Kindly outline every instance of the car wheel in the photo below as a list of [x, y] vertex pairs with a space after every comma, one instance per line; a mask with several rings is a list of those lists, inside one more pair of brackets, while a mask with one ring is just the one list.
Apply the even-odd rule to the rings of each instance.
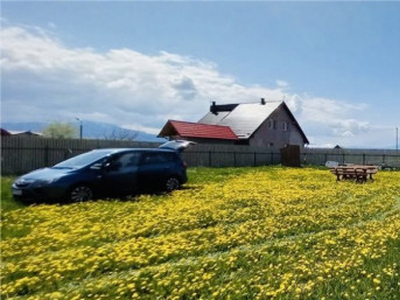
[[178, 179], [175, 177], [171, 177], [167, 179], [165, 183], [165, 190], [168, 192], [170, 192], [174, 190], [179, 188], [180, 187], [180, 183]]
[[87, 201], [93, 199], [93, 192], [91, 188], [85, 185], [77, 185], [70, 190], [69, 196], [69, 200], [70, 200], [73, 202], [80, 202]]

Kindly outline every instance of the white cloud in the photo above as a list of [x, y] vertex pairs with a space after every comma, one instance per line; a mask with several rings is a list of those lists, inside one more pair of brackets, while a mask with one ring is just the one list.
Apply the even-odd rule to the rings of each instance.
[[362, 133], [368, 132], [370, 128], [370, 124], [367, 122], [358, 121], [353, 119], [349, 119], [345, 120], [338, 120], [332, 123], [337, 127], [334, 130], [335, 134], [349, 137], [350, 136], [354, 136], [359, 134]]
[[[6, 27], [1, 31], [3, 55], [1, 65], [5, 80], [4, 84], [3, 111], [5, 121], [11, 121], [48, 119], [52, 117], [67, 119], [77, 115], [95, 121], [105, 121], [117, 124], [135, 124], [139, 127], [158, 129], [165, 123], [167, 114], [174, 114], [178, 118], [195, 121], [205, 113], [211, 100], [244, 102], [255, 101], [262, 97], [283, 98], [282, 92], [277, 89], [269, 89], [259, 86], [246, 87], [237, 83], [233, 77], [221, 74], [214, 63], [166, 52], [153, 56], [146, 55], [130, 49], [112, 49], [105, 53], [99, 53], [91, 49], [80, 49], [67, 47], [46, 32], [32, 27]], [[33, 109], [37, 114], [26, 114]]]
[[156, 135], [160, 132], [161, 128], [159, 128], [147, 127], [137, 123], [131, 123], [129, 124], [121, 124], [121, 127], [124, 128], [138, 131], [142, 131], [148, 133]]
[[[359, 104], [355, 105], [340, 101], [318, 97], [305, 96], [301, 98], [300, 113], [301, 121], [312, 129], [312, 134], [316, 135], [317, 138], [312, 142], [315, 142], [324, 136], [345, 144], [352, 141], [348, 139], [352, 137], [354, 141], [358, 141], [355, 137], [365, 134], [370, 130], [370, 126], [369, 122], [355, 119], [353, 116], [367, 109], [366, 104]], [[347, 137], [347, 140], [342, 139]]]
[[49, 28], [54, 29], [58, 28], [57, 27], [55, 23], [51, 22], [50, 22], [47, 24]]
[[[361, 112], [368, 108], [363, 104], [355, 105], [342, 101], [285, 92], [289, 84], [282, 80], [276, 80], [277, 88], [269, 88], [258, 85], [245, 86], [241, 84], [232, 76], [221, 73], [215, 63], [190, 57], [162, 51], [157, 55], [151, 56], [129, 49], [112, 49], [105, 53], [101, 53], [89, 48], [69, 48], [56, 38], [54, 34], [40, 28], [28, 26], [11, 26], [7, 24], [1, 31], [1, 65], [3, 78], [2, 87], [2, 122], [17, 121], [37, 121], [60, 120], [69, 121], [77, 117], [90, 121], [103, 121], [134, 129], [157, 133], [169, 118], [196, 121], [205, 114], [211, 101], [227, 103], [238, 102], [256, 102], [261, 98], [277, 100], [283, 98], [295, 114], [305, 131], [317, 139], [321, 137], [354, 137], [370, 130], [368, 122], [356, 120], [353, 112]], [[48, 24], [53, 30], [57, 27]]]
[[341, 134], [343, 137], [354, 137], [354, 134], [350, 131], [346, 131]]
[[336, 119], [346, 118], [353, 110], [360, 111], [364, 110], [368, 107], [364, 104], [355, 105], [340, 101], [319, 97], [305, 96], [303, 100], [302, 111], [304, 118], [311, 119], [315, 121], [328, 121], [329, 123], [329, 118]]
[[278, 87], [283, 88], [287, 87], [289, 84], [288, 82], [281, 80], [276, 80], [276, 83]]

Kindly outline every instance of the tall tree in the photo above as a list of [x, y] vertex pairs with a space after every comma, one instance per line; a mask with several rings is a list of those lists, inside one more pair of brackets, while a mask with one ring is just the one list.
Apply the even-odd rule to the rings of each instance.
[[127, 129], [121, 128], [117, 128], [119, 129], [114, 129], [110, 132], [104, 134], [104, 139], [109, 140], [120, 140], [131, 141], [135, 140], [139, 133], [139, 132]]
[[59, 139], [65, 138], [63, 139], [71, 138], [75, 138], [77, 134], [75, 129], [72, 125], [68, 123], [63, 123], [56, 122], [49, 124], [42, 132], [43, 136], [51, 138], [61, 138]]

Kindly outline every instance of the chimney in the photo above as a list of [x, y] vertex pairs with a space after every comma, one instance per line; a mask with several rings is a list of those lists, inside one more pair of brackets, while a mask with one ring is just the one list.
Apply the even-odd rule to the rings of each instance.
[[261, 98], [261, 105], [265, 105], [266, 103], [265, 99], [263, 98]]
[[210, 112], [216, 115], [218, 115], [216, 104], [216, 101], [212, 101], [212, 105], [210, 107]]

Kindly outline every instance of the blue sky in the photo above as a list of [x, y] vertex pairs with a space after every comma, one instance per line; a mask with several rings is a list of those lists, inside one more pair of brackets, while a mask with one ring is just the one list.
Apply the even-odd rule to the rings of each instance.
[[211, 100], [223, 103], [257, 101], [262, 97], [273, 100], [285, 98], [313, 145], [319, 146], [340, 144], [349, 147], [395, 147], [395, 126], [400, 127], [400, 2], [298, 2], [136, 2], [2, 2], [2, 119], [6, 121], [69, 120], [77, 115], [83, 119], [108, 122], [135, 129], [157, 132], [169, 117], [196, 122], [207, 110]]

